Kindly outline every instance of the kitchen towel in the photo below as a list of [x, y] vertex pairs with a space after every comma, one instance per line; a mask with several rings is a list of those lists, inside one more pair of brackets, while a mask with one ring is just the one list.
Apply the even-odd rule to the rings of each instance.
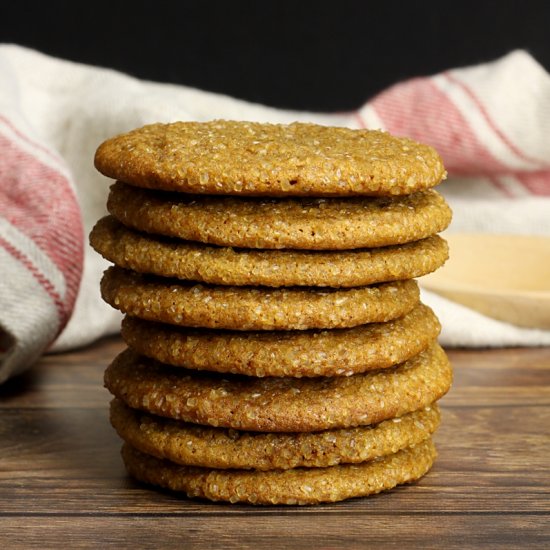
[[[280, 110], [182, 86], [141, 81], [115, 71], [59, 60], [16, 45], [0, 45], [0, 382], [28, 367], [46, 350], [60, 351], [83, 345], [119, 329], [120, 314], [100, 301], [99, 279], [107, 264], [87, 245], [87, 236], [94, 222], [104, 214], [109, 181], [93, 169], [94, 150], [104, 139], [147, 123], [221, 118], [285, 123], [297, 120], [359, 128], [380, 128], [434, 145], [441, 153], [450, 177], [440, 189], [455, 211], [451, 230], [550, 235], [550, 75], [525, 51], [515, 51], [494, 62], [405, 81], [385, 90], [354, 112], [329, 114]], [[524, 329], [499, 322], [425, 291], [422, 299], [434, 308], [445, 326], [440, 340], [447, 345], [475, 346], [550, 345], [550, 331]]]

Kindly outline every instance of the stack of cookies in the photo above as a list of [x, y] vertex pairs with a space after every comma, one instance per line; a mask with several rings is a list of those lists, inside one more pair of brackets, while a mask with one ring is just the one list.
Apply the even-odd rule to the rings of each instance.
[[447, 243], [436, 234], [448, 226], [452, 214], [441, 196], [433, 189], [446, 175], [439, 156], [432, 148], [380, 132], [303, 124], [279, 125], [223, 121], [201, 123], [154, 124], [108, 140], [96, 151], [96, 168], [118, 181], [111, 188], [108, 204], [109, 216], [100, 220], [91, 233], [92, 247], [116, 265], [106, 270], [101, 286], [103, 299], [126, 314], [121, 331], [128, 346], [106, 370], [105, 385], [114, 396], [110, 420], [124, 442], [122, 456], [129, 473], [141, 481], [206, 499], [263, 504], [313, 504], [372, 494], [421, 477], [431, 466], [436, 455], [431, 436], [440, 421], [436, 401], [449, 390], [452, 374], [446, 355], [437, 343], [440, 326], [431, 310], [420, 303], [416, 278], [439, 268], [447, 258]]

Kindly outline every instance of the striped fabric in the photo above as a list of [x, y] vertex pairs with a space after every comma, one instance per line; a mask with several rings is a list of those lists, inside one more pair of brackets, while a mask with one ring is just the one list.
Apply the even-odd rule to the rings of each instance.
[[358, 112], [357, 121], [361, 126], [371, 127], [373, 123], [397, 135], [406, 135], [416, 140], [434, 145], [442, 156], [450, 176], [456, 178], [474, 177], [503, 197], [518, 198], [529, 196], [550, 196], [550, 150], [547, 140], [541, 139], [550, 128], [550, 78], [540, 66], [531, 65], [533, 81], [514, 83], [521, 71], [520, 67], [529, 59], [524, 52], [518, 52], [491, 66], [489, 73], [487, 66], [455, 70], [426, 78], [418, 78], [393, 86], [376, 97]]
[[[119, 315], [100, 301], [98, 290], [100, 275], [106, 264], [87, 246], [85, 236], [103, 212], [109, 182], [93, 170], [92, 159], [96, 146], [107, 137], [150, 122], [223, 118], [279, 122], [298, 120], [354, 127], [380, 128], [434, 145], [443, 156], [450, 178], [441, 189], [455, 211], [452, 231], [480, 231], [550, 235], [550, 76], [525, 52], [517, 51], [490, 63], [399, 83], [373, 98], [356, 112], [332, 115], [278, 110], [180, 86], [142, 82], [116, 72], [58, 60], [18, 46], [5, 45], [0, 48], [0, 382], [30, 366], [46, 349], [60, 350], [82, 345], [118, 329]], [[460, 306], [426, 293], [423, 299], [435, 307], [444, 324], [443, 343], [476, 346], [550, 344], [550, 332], [523, 329], [495, 321]]]
[[30, 365], [56, 338], [65, 326], [73, 310], [82, 272], [84, 246], [82, 220], [73, 185], [64, 161], [38, 140], [28, 128], [23, 131], [7, 116], [0, 116], [0, 264], [1, 268], [0, 289], [0, 326], [3, 330], [2, 345], [2, 367], [0, 371], [0, 381]]

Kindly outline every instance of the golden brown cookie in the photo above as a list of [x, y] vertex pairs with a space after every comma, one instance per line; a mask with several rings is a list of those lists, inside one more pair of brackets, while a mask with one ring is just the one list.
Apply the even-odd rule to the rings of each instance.
[[298, 468], [286, 470], [259, 471], [253, 470], [227, 470], [182, 466], [141, 453], [126, 444], [122, 447], [122, 457], [129, 474], [142, 482], [185, 493], [190, 497], [198, 497], [216, 501], [243, 502], [261, 505], [303, 505], [337, 501], [374, 494], [420, 478], [430, 469], [436, 456], [435, 446], [430, 438], [416, 445], [388, 456], [359, 464], [336, 465], [325, 468]]
[[105, 371], [105, 385], [111, 393], [132, 408], [144, 410], [153, 414], [200, 424], [249, 431], [282, 432], [316, 431], [373, 424], [426, 407], [443, 396], [449, 389], [452, 378], [451, 366], [443, 350], [436, 343], [425, 351], [395, 368], [343, 377], [303, 378], [260, 378], [184, 370], [163, 365], [129, 350], [122, 352]]
[[439, 409], [436, 405], [370, 426], [310, 433], [271, 433], [243, 432], [218, 428], [210, 428], [151, 415], [128, 407], [116, 399], [111, 402], [111, 423], [122, 439], [141, 452], [182, 465], [218, 468], [267, 470], [303, 467], [325, 467], [347, 463], [360, 463], [393, 453], [421, 442], [430, 436], [438, 428], [440, 417]]
[[264, 332], [193, 330], [140, 320], [128, 316], [122, 322], [122, 335], [128, 345], [136, 351], [164, 363], [191, 369], [233, 373], [259, 377], [268, 376], [312, 377], [319, 376], [341, 376], [389, 367], [405, 361], [427, 348], [439, 336], [440, 324], [430, 308], [420, 303], [408, 314], [398, 319], [384, 323], [374, 323], [348, 329], [321, 331], [284, 331]]
[[182, 122], [149, 125], [107, 140], [98, 149], [95, 156], [95, 167], [105, 175], [137, 186], [202, 194], [232, 194], [272, 196], [289, 195], [303, 196], [390, 195], [406, 194], [436, 186], [446, 175], [440, 156], [434, 149], [405, 138], [398, 138], [380, 131], [329, 127], [304, 123], [295, 123], [288, 125], [218, 120], [207, 122]]
[[112, 306], [130, 315], [149, 320], [184, 326], [238, 330], [281, 330], [323, 328], [346, 328], [372, 322], [382, 322], [400, 317], [412, 310], [419, 300], [418, 287], [414, 280], [401, 281], [351, 289], [300, 289], [292, 288], [276, 289], [249, 287], [195, 285], [158, 277], [142, 275], [116, 267], [111, 267], [105, 273], [101, 282], [101, 291], [103, 299]]
[[131, 269], [138, 272], [214, 284], [229, 285], [260, 285], [273, 287], [290, 286], [326, 286], [335, 288], [364, 286], [375, 283], [414, 278], [430, 273], [442, 265], [448, 257], [448, 247], [442, 238], [435, 236], [399, 246], [336, 252], [234, 249], [144, 235], [128, 229], [112, 217], [105, 217], [97, 223], [90, 236], [90, 243], [100, 254], [120, 267]]
[[111, 188], [107, 206], [110, 213], [126, 226], [150, 233], [217, 245], [248, 248], [279, 249], [341, 250], [395, 245], [422, 239], [444, 230], [449, 225], [452, 213], [442, 196], [433, 190], [400, 197], [386, 198], [300, 198], [263, 199], [239, 197], [204, 197], [144, 190], [117, 182]]

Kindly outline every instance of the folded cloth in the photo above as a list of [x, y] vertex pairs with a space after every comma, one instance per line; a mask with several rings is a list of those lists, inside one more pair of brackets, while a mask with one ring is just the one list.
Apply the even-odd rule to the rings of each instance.
[[[104, 214], [109, 181], [94, 170], [92, 160], [97, 145], [108, 137], [151, 122], [223, 118], [284, 123], [299, 120], [340, 126], [379, 128], [431, 144], [440, 151], [451, 178], [440, 188], [454, 209], [453, 231], [480, 231], [550, 235], [550, 76], [525, 51], [515, 51], [495, 62], [400, 83], [375, 97], [354, 113], [325, 114], [279, 110], [181, 86], [140, 81], [114, 71], [55, 59], [15, 45], [0, 45], [0, 382], [25, 369], [46, 350], [64, 350], [88, 343], [119, 328], [120, 316], [101, 301], [97, 287], [106, 262], [90, 249], [86, 237], [95, 221]], [[494, 320], [426, 292], [423, 300], [433, 305], [443, 322], [442, 344], [471, 346], [550, 345], [550, 331], [524, 329]]]

